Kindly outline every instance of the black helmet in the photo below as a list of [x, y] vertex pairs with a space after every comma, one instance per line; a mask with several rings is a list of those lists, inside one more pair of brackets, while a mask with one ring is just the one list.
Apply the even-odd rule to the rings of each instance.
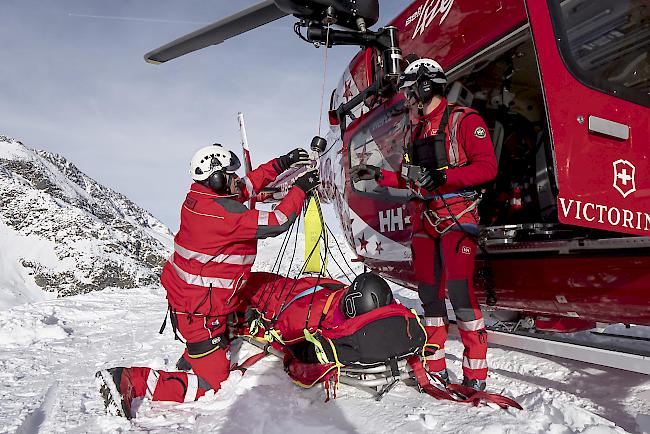
[[387, 282], [379, 276], [370, 272], [358, 275], [348, 288], [344, 296], [341, 301], [341, 308], [344, 314], [349, 318], [353, 318], [357, 316], [371, 311], [377, 308], [391, 304], [393, 300], [392, 292]]

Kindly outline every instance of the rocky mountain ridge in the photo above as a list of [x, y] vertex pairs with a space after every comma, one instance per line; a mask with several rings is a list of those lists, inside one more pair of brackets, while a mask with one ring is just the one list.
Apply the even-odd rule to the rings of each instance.
[[171, 252], [173, 235], [163, 223], [124, 196], [94, 181], [61, 155], [27, 148], [19, 141], [0, 135], [0, 236], [4, 231], [4, 246], [0, 246], [0, 272], [0, 292], [12, 292], [18, 302], [20, 290], [33, 291], [39, 289], [61, 296], [83, 293], [108, 287], [132, 288], [157, 283], [162, 266]]

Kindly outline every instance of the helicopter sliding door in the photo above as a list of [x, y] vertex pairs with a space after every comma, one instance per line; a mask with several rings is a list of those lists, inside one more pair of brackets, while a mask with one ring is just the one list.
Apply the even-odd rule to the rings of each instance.
[[557, 205], [560, 222], [578, 226], [650, 236], [650, 60], [648, 50], [650, 43], [650, 8], [645, 0], [525, 0], [535, 45], [553, 148], [558, 191]]

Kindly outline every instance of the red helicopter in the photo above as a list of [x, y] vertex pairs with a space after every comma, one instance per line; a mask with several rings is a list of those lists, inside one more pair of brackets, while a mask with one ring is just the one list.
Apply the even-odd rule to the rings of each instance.
[[[416, 0], [386, 26], [376, 31], [370, 30], [380, 17], [378, 0], [268, 0], [183, 37], [145, 55], [147, 62], [161, 63], [224, 40], [290, 14], [299, 18], [294, 30], [304, 40], [329, 47], [336, 45], [361, 45], [362, 49], [351, 61], [330, 98], [330, 128], [326, 147], [319, 150], [323, 200], [333, 203], [350, 246], [367, 267], [404, 286], [415, 288], [410, 246], [412, 232], [406, 207], [410, 191], [381, 187], [373, 181], [351, 182], [349, 168], [363, 162], [397, 171], [403, 154], [408, 116], [403, 109], [404, 99], [394, 86], [408, 54], [433, 58], [445, 68], [449, 79], [448, 101], [476, 108], [488, 123], [500, 169], [495, 183], [487, 187], [480, 207], [483, 253], [477, 257], [476, 287], [482, 303], [499, 319], [532, 318], [537, 329], [569, 332], [590, 329], [601, 323], [650, 325], [650, 186], [650, 58], [650, 6], [646, 0], [613, 1], [601, 0]], [[259, 199], [273, 200], [273, 193]]]

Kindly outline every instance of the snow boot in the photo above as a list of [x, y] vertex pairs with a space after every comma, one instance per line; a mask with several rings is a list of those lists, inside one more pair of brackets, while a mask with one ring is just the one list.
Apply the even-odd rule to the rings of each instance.
[[99, 371], [94, 375], [98, 380], [99, 391], [103, 398], [106, 410], [109, 414], [125, 417], [128, 419], [132, 419], [131, 410], [131, 405], [134, 397], [134, 388], [131, 382], [129, 375], [123, 375], [123, 371], [127, 368], [117, 367]]
[[486, 388], [486, 382], [485, 380], [473, 379], [464, 378], [462, 382], [463, 387], [464, 386], [469, 387], [478, 391], [484, 391]]
[[450, 378], [447, 369], [446, 369], [436, 372], [431, 372], [430, 375], [435, 376], [442, 383], [446, 386], [450, 384]]

